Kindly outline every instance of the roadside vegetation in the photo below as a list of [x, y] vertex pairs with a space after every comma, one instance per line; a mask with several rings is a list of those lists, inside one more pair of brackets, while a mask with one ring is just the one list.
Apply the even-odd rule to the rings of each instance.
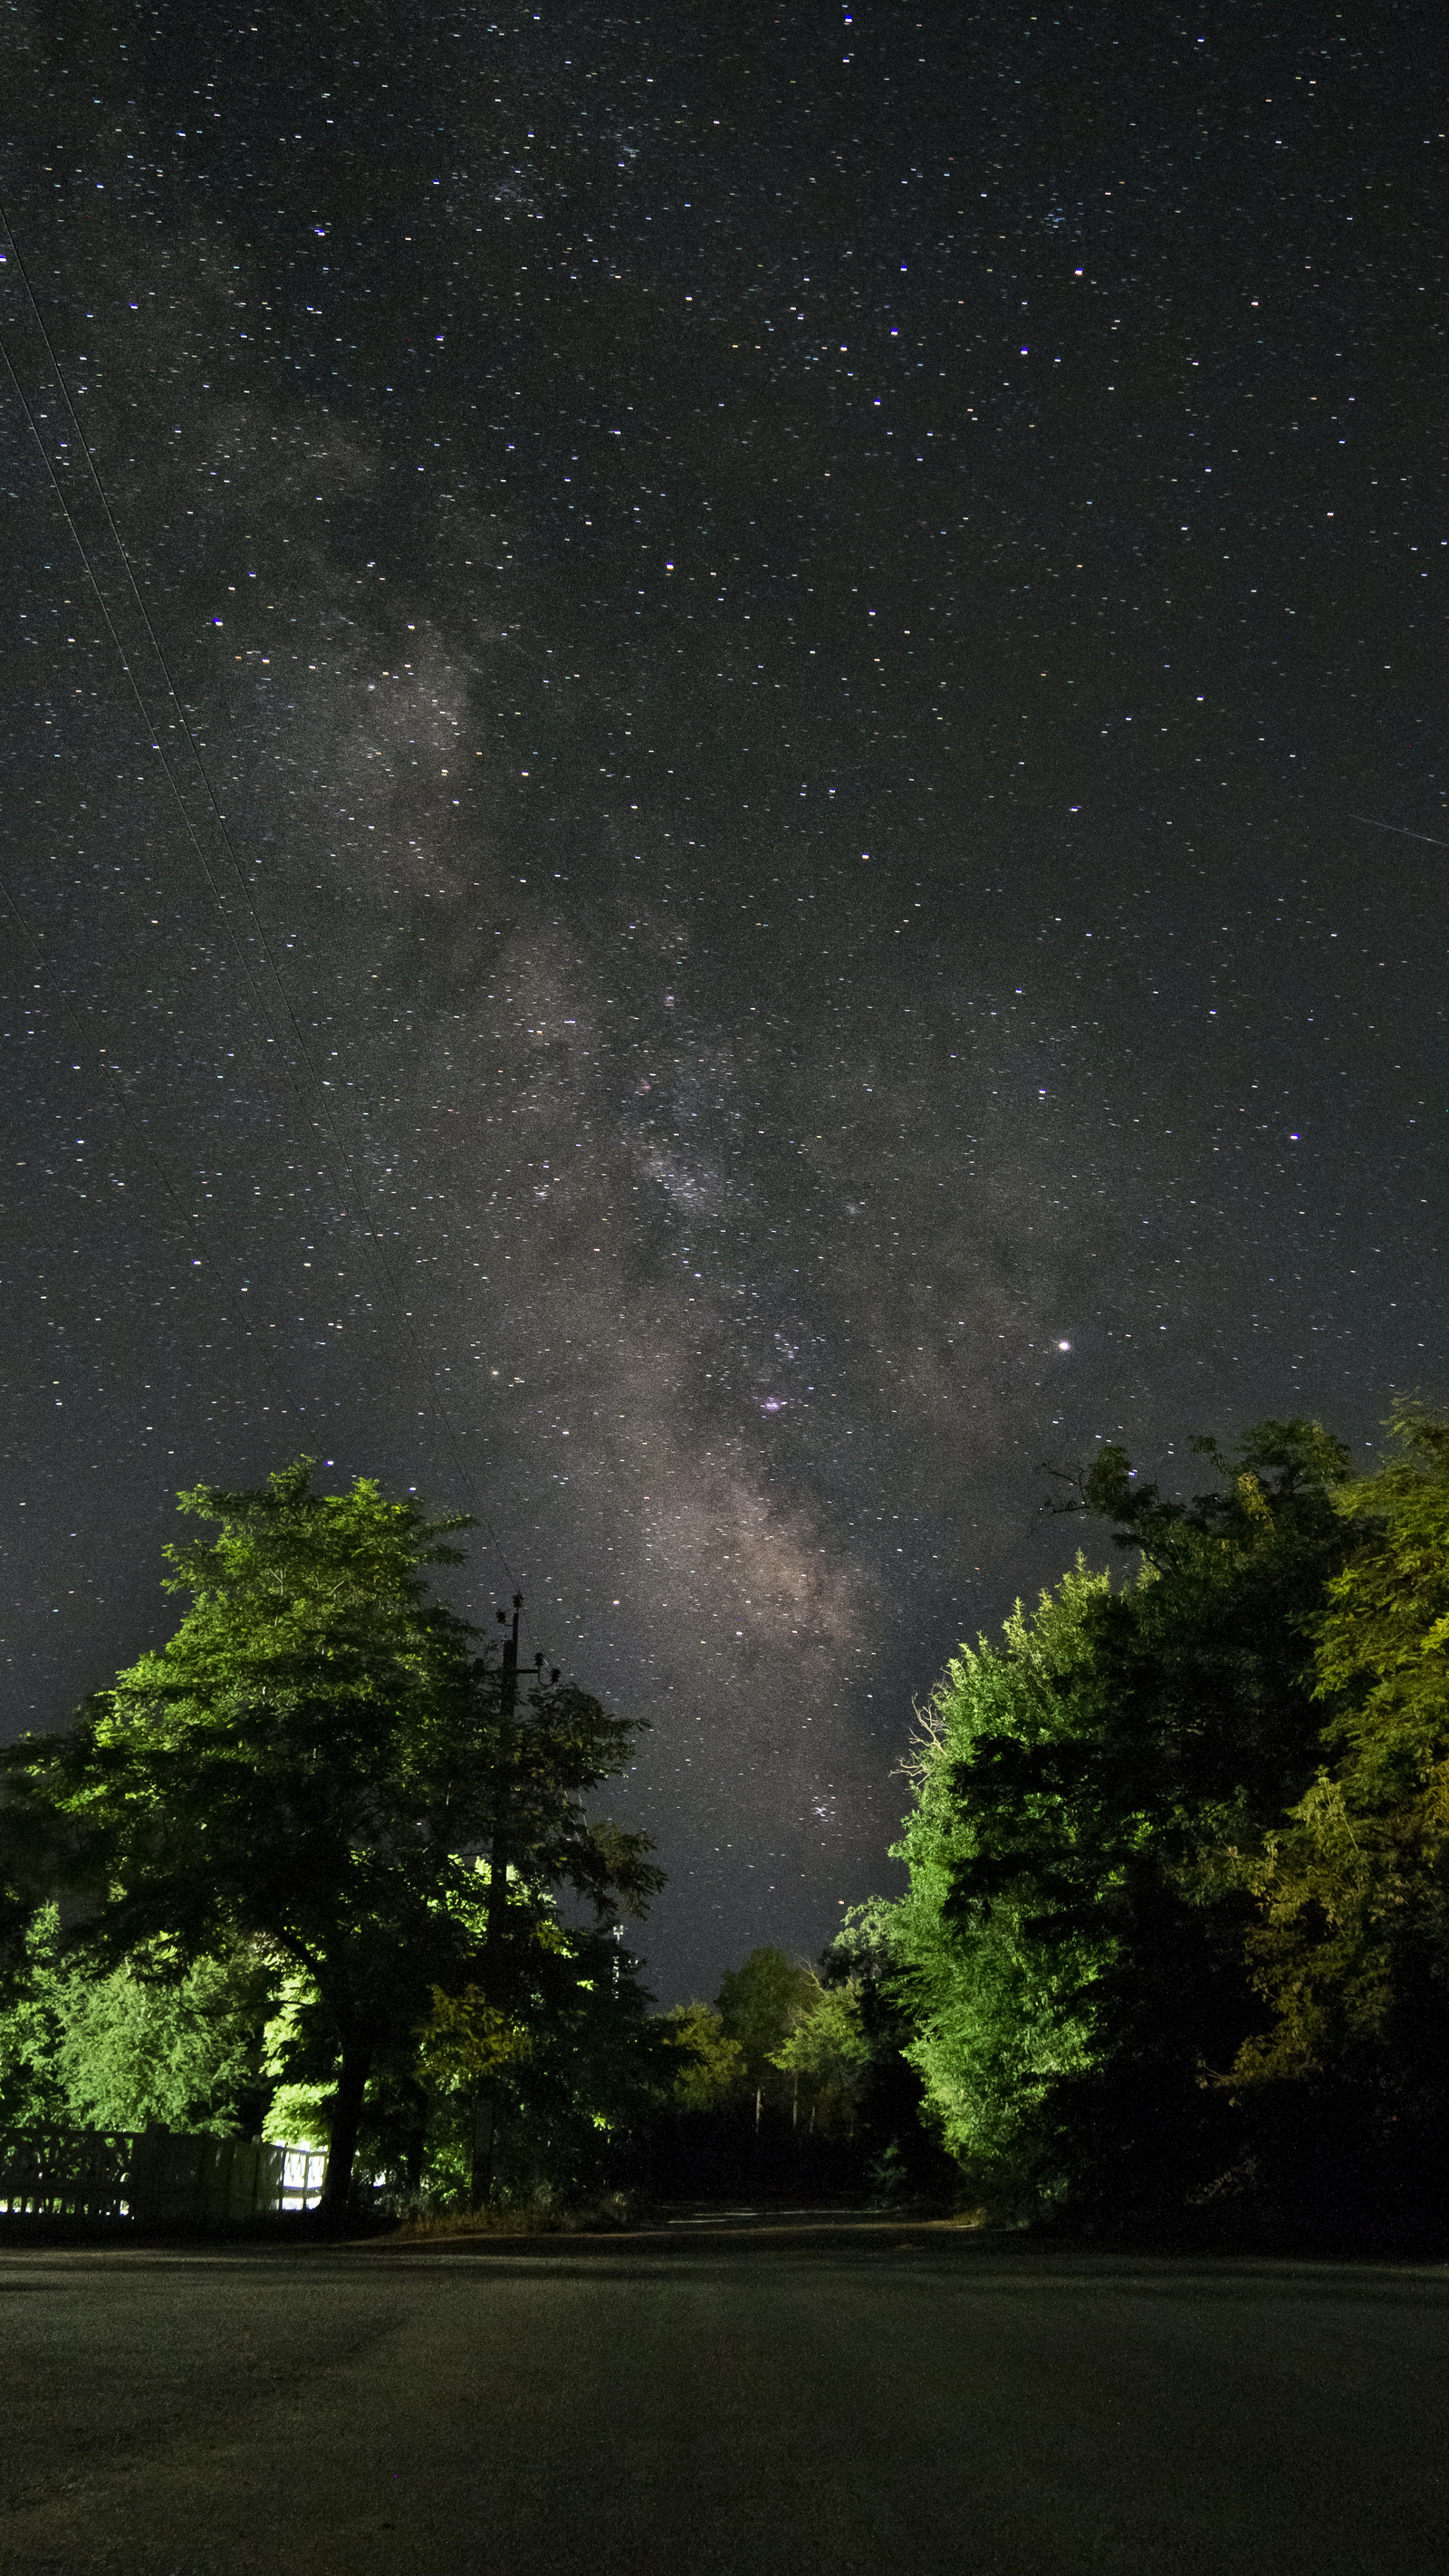
[[1387, 1461], [1366, 1477], [1318, 1425], [1268, 1421], [1229, 1452], [1199, 1441], [1204, 1490], [1185, 1502], [1142, 1483], [1109, 1447], [1060, 1496], [1115, 1542], [953, 1660], [927, 1700], [906, 1764], [905, 1895], [860, 1906], [815, 1963], [760, 1948], [706, 2001], [654, 2012], [626, 1936], [661, 1882], [646, 1842], [594, 1814], [594, 1794], [629, 1762], [640, 1729], [473, 1631], [427, 1593], [425, 1568], [456, 1560], [455, 1531], [362, 1479], [344, 1496], [317, 1495], [305, 1460], [252, 1493], [183, 1495], [216, 1537], [170, 1556], [187, 1608], [174, 1637], [85, 1704], [70, 1728], [0, 1753], [0, 2126], [168, 2127], [329, 2145], [328, 2215], [355, 2207], [355, 2178], [408, 2226], [618, 2226], [657, 2200], [768, 2191], [956, 2207], [996, 2222], [1228, 2242], [1411, 2242], [1436, 2236], [1449, 2109], [1449, 1422], [1402, 1406]]

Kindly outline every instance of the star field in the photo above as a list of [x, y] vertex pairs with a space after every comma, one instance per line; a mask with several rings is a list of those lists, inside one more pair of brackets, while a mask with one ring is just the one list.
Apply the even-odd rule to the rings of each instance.
[[156, 1583], [178, 1484], [253, 1481], [300, 1449], [484, 1515], [459, 1592], [483, 1619], [518, 1585], [533, 1648], [654, 1729], [616, 1805], [655, 1834], [671, 1882], [644, 1943], [660, 1997], [702, 1990], [758, 1940], [814, 1951], [848, 1902], [888, 1885], [912, 1695], [1070, 1552], [1037, 1472], [1115, 1437], [1171, 1485], [1187, 1435], [1303, 1411], [1370, 1448], [1395, 1390], [1442, 1396], [1445, 857], [1444, 167], [1433, 13], [1066, 8], [640, 10], [204, 10], [71, 4], [11, 22], [0, 303], [10, 705], [0, 809], [6, 984], [4, 1731], [51, 1724], [171, 1620]]

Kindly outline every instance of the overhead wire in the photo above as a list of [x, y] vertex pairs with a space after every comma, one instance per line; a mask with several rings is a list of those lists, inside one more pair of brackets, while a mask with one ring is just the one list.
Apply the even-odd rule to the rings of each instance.
[[[377, 1237], [357, 1216], [354, 1162], [333, 1116], [210, 779], [136, 578], [63, 374], [12, 226], [0, 203], [0, 235], [6, 241], [113, 547], [182, 737], [276, 990], [278, 1004], [316, 1097], [316, 1118], [283, 1042], [279, 1051], [299, 1108], [317, 1135], [331, 1137], [344, 1182], [330, 1172], [338, 1198], [353, 1202], [338, 1211], [364, 1245], [369, 1263], [383, 1283], [386, 1302], [431, 1395], [433, 1410], [463, 1482], [478, 1508], [476, 1516], [512, 1585], [517, 1579], [484, 1507], [433, 1369], [423, 1350]], [[189, 811], [181, 784], [154, 720], [81, 531], [8, 345], [0, 334], [0, 347], [20, 407], [43, 459], [61, 513], [208, 888], [272, 1044], [278, 1041], [273, 1015]]]

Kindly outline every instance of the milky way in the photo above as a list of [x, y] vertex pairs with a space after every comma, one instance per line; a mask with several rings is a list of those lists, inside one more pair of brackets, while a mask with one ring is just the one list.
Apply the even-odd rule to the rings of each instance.
[[1166, 10], [790, 11], [343, 9], [323, 0], [300, 18], [159, 9], [21, 11], [9, 22], [2, 287], [11, 724], [4, 771], [7, 1416], [4, 1731], [51, 1723], [171, 1620], [156, 1584], [178, 1485], [251, 1482], [300, 1449], [482, 1516], [459, 1592], [480, 1616], [521, 1587], [530, 1642], [653, 1731], [615, 1806], [656, 1833], [671, 1884], [644, 1945], [661, 1995], [702, 1990], [757, 1940], [818, 1950], [846, 1903], [886, 1885], [910, 1713], [954, 1646], [1059, 1567], [1082, 1525], [1041, 1519], [1042, 1475], [1113, 1436], [1171, 1481], [1188, 1434], [1317, 1412], [1367, 1453], [1395, 1388], [1441, 1392], [1443, 857], [1442, 136], [1419, 98], [1414, 10], [1375, 48], [1306, 6], [1199, 34]]

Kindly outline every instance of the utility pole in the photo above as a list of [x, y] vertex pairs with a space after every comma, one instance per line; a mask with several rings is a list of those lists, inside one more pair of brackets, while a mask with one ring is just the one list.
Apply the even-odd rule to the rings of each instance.
[[512, 1732], [517, 1692], [519, 1620], [523, 1595], [514, 1594], [511, 1626], [502, 1608], [497, 1613], [498, 1622], [505, 1625], [499, 1700], [500, 1719], [486, 1931], [486, 1946], [490, 1966], [496, 1966], [501, 1937], [507, 1888], [506, 1781], [513, 1764]]
[[[508, 1859], [508, 1782], [515, 1765], [517, 1749], [514, 1730], [519, 1670], [519, 1619], [524, 1597], [518, 1592], [513, 1597], [511, 1624], [502, 1608], [495, 1613], [500, 1624], [505, 1625], [499, 1693], [499, 1741], [486, 1924], [486, 1946], [490, 1965], [496, 1966], [506, 1913]], [[541, 1683], [545, 1659], [541, 1650], [536, 1655], [533, 1670], [535, 1678]], [[560, 1678], [556, 1667], [548, 1675], [553, 1684]]]
[[[486, 1992], [489, 2003], [498, 2009], [498, 1975], [507, 1892], [506, 1777], [512, 1766], [512, 1727], [516, 1705], [519, 1619], [523, 1596], [514, 1594], [511, 1626], [503, 1609], [497, 1611], [498, 1622], [505, 1625], [499, 1695], [499, 1733], [495, 1772], [492, 1839], [485, 1928]], [[485, 2077], [480, 2080], [475, 2102], [470, 2188], [472, 2206], [484, 2207], [491, 2195], [498, 2104], [495, 2085]]]
[[[503, 1608], [497, 1611], [498, 1622], [505, 1627], [499, 1689], [499, 1732], [485, 1929], [485, 1990], [489, 2004], [501, 2010], [500, 1973], [506, 1918], [509, 1857], [508, 1818], [509, 1783], [517, 1758], [514, 1732], [519, 1666], [519, 1622], [524, 1596], [514, 1593], [511, 1622]], [[475, 2104], [470, 2197], [475, 2208], [485, 2205], [491, 2194], [494, 2152], [498, 2122], [498, 2087], [485, 2078], [480, 2082]], [[538, 1652], [534, 1670], [541, 1681], [545, 1657]], [[549, 1678], [554, 1683], [560, 1678], [555, 1668]]]

